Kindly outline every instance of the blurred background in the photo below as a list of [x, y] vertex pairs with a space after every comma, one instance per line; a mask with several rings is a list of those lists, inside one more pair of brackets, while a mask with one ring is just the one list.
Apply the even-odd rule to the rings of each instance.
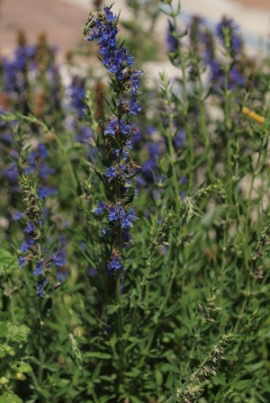
[[[1, 55], [9, 54], [16, 44], [16, 32], [23, 30], [27, 35], [28, 40], [30, 43], [35, 41], [40, 33], [45, 32], [47, 33], [49, 41], [57, 47], [60, 58], [70, 49], [75, 47], [82, 38], [82, 28], [89, 12], [96, 0], [5, 0], [0, 0], [0, 49]], [[222, 15], [232, 16], [240, 26], [248, 46], [255, 51], [260, 51], [264, 41], [269, 39], [270, 25], [270, 0], [182, 0], [181, 3], [184, 18], [195, 13], [205, 18], [210, 25], [216, 23]], [[115, 0], [114, 7], [121, 12], [122, 17], [126, 17], [128, 12], [125, 0]]]

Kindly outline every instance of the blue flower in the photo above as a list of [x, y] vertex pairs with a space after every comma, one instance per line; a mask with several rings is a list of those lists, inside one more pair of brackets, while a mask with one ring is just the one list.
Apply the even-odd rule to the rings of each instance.
[[121, 227], [124, 229], [128, 229], [132, 227], [134, 221], [135, 221], [137, 217], [134, 210], [130, 210], [125, 216], [121, 218]]
[[114, 23], [115, 22], [117, 18], [111, 11], [109, 7], [104, 7], [104, 14], [107, 21], [107, 22], [112, 23]]
[[38, 188], [37, 192], [38, 196], [40, 199], [44, 199], [48, 197], [56, 194], [57, 193], [56, 189], [50, 187], [44, 186], [42, 186]]
[[86, 39], [90, 41], [96, 40], [99, 45], [99, 52], [102, 58], [102, 62], [110, 73], [115, 74], [118, 80], [122, 80], [124, 76], [123, 74], [123, 70], [134, 63], [133, 57], [129, 55], [126, 49], [122, 45], [118, 45], [116, 40], [116, 36], [118, 31], [115, 25], [117, 18], [111, 11], [111, 7], [105, 7], [104, 9], [105, 19], [100, 18], [98, 15], [92, 23], [91, 28]]
[[94, 213], [97, 215], [99, 215], [103, 214], [103, 211], [104, 213], [106, 207], [105, 203], [101, 202], [99, 202], [97, 207], [94, 209]]
[[97, 270], [94, 268], [88, 268], [87, 273], [90, 277], [95, 277], [97, 274]]
[[19, 173], [18, 168], [16, 163], [11, 163], [3, 172], [4, 176], [11, 182], [16, 182], [19, 176]]
[[140, 79], [143, 73], [141, 72], [143, 71], [133, 71], [131, 74], [130, 78], [131, 84], [131, 91], [132, 95], [136, 95], [140, 86]]
[[66, 258], [66, 254], [65, 250], [61, 249], [55, 253], [52, 258], [52, 262], [58, 267], [63, 267], [67, 262]]
[[72, 80], [72, 82], [70, 86], [70, 91], [71, 105], [78, 114], [78, 115], [81, 119], [84, 115], [86, 111], [86, 105], [85, 101], [86, 93], [85, 84], [85, 80], [84, 80], [77, 76], [75, 76]]
[[129, 134], [131, 129], [131, 125], [127, 123], [127, 122], [123, 120], [113, 119], [108, 124], [105, 130], [105, 135], [109, 135], [113, 136], [121, 134], [123, 135], [127, 135]]
[[40, 165], [39, 170], [39, 175], [40, 177], [45, 179], [49, 177], [50, 175], [54, 174], [55, 170], [52, 168], [47, 165], [49, 164], [44, 163]]
[[108, 218], [109, 222], [113, 223], [117, 222], [117, 224], [121, 226], [120, 227], [124, 229], [128, 229], [132, 227], [133, 222], [136, 218], [136, 216], [134, 210], [132, 209], [127, 212], [125, 210], [122, 206], [117, 206], [115, 207], [111, 207], [109, 210], [108, 214]]
[[244, 86], [246, 82], [246, 80], [245, 78], [240, 72], [236, 66], [233, 66], [230, 72], [229, 79], [229, 88], [233, 88], [239, 86]]
[[161, 153], [161, 144], [156, 142], [150, 142], [152, 143], [148, 143], [147, 146], [148, 151], [150, 158], [150, 162], [153, 158], [154, 161]]
[[34, 232], [35, 230], [35, 225], [33, 223], [29, 222], [28, 222], [24, 230], [25, 233], [29, 234]]
[[188, 179], [187, 176], [183, 176], [179, 179], [179, 183], [182, 185], [184, 185], [188, 183]]
[[14, 63], [19, 73], [25, 69], [28, 62], [34, 56], [36, 48], [32, 46], [20, 46], [16, 49], [15, 54], [15, 58]]
[[141, 111], [141, 107], [138, 103], [135, 98], [132, 98], [129, 105], [129, 111], [132, 115], [136, 115], [140, 113]]
[[36, 171], [38, 171], [37, 172], [41, 178], [46, 178], [50, 175], [54, 173], [55, 171], [54, 169], [50, 168], [44, 160], [48, 157], [48, 152], [47, 147], [43, 144], [39, 144], [36, 150], [31, 151], [28, 155], [27, 158], [27, 167], [24, 169], [24, 173], [28, 175]]
[[30, 238], [26, 240], [22, 242], [22, 243], [20, 247], [20, 251], [24, 253], [25, 252], [26, 252], [34, 245], [35, 241], [32, 239]]
[[88, 127], [84, 126], [79, 128], [76, 137], [76, 141], [77, 141], [82, 144], [87, 143], [88, 143], [91, 138], [93, 137], [93, 133], [91, 129]]
[[145, 175], [146, 174], [149, 172], [153, 172], [153, 171], [156, 167], [156, 163], [154, 159], [150, 159], [146, 161], [145, 162], [142, 166], [142, 171]]
[[140, 172], [142, 176], [139, 181], [138, 184], [140, 185], [147, 184], [145, 183], [151, 184], [155, 182], [155, 171], [157, 167], [157, 165], [156, 158], [151, 158], [146, 161], [143, 164], [141, 168]]
[[209, 65], [211, 73], [211, 75], [210, 80], [215, 84], [217, 83], [224, 78], [224, 71], [221, 65], [217, 60], [213, 59], [214, 60], [209, 61]]
[[180, 148], [184, 145], [186, 138], [185, 130], [181, 129], [180, 130], [179, 129], [174, 137], [173, 142], [176, 149]]
[[18, 90], [18, 84], [16, 72], [16, 65], [14, 62], [10, 62], [5, 59], [4, 58], [3, 65], [3, 74], [4, 86], [4, 90], [7, 92], [17, 92]]
[[47, 284], [48, 284], [48, 280], [47, 279], [43, 279], [45, 280], [42, 280], [38, 282], [36, 290], [37, 296], [40, 296], [41, 297], [45, 295], [45, 294], [44, 290]]
[[109, 167], [111, 168], [107, 168], [107, 170], [105, 172], [105, 176], [110, 180], [111, 180], [117, 176], [117, 172], [115, 168], [113, 167]]
[[110, 121], [107, 126], [104, 132], [105, 135], [108, 135], [115, 136], [116, 132], [117, 134], [118, 127], [118, 123], [117, 119], [114, 119]]
[[68, 273], [67, 272], [62, 270], [58, 270], [56, 274], [56, 278], [58, 282], [59, 281], [61, 283], [65, 281], [68, 275]]
[[123, 266], [121, 261], [119, 257], [115, 256], [114, 255], [108, 263], [107, 266], [110, 271], [117, 271], [123, 269]]
[[43, 262], [39, 262], [37, 263], [36, 263], [33, 273], [36, 276], [42, 275], [43, 273]]
[[[1, 133], [1, 141], [2, 141], [8, 144], [9, 145], [13, 144], [12, 143], [13, 138], [12, 133], [4, 132], [5, 133]], [[1, 128], [1, 123], [0, 126]]]
[[120, 120], [120, 124], [119, 128], [120, 134], [125, 135], [126, 135], [126, 136], [130, 134], [131, 126], [130, 124], [123, 120]]
[[47, 148], [45, 144], [40, 143], [37, 147], [37, 151], [36, 152], [38, 157], [44, 159], [48, 157], [48, 152]]
[[109, 209], [108, 218], [110, 222], [112, 222], [117, 221], [119, 218], [119, 209], [115, 208], [117, 207], [112, 207]]
[[22, 218], [24, 217], [24, 213], [23, 213], [19, 211], [16, 211], [12, 213], [12, 220], [17, 221], [18, 221]]
[[179, 41], [176, 36], [176, 29], [174, 24], [169, 20], [168, 21], [168, 25], [167, 29], [166, 42], [168, 51], [172, 53], [177, 51], [179, 47]]
[[19, 256], [18, 261], [19, 265], [21, 268], [25, 266], [27, 262], [27, 260], [25, 256]]
[[231, 51], [234, 55], [238, 53], [241, 50], [242, 46], [242, 41], [241, 37], [239, 33], [239, 28], [232, 19], [225, 17], [223, 17], [221, 21], [217, 24], [216, 28], [216, 32], [219, 39], [220, 39], [224, 46], [226, 45], [226, 31], [227, 31], [230, 44], [229, 44]]
[[137, 128], [133, 128], [132, 132], [131, 143], [132, 141], [132, 146], [135, 146], [140, 143], [143, 138], [141, 131]]
[[[136, 217], [133, 210], [126, 210], [126, 204], [130, 198], [131, 178], [135, 171], [134, 166], [129, 157], [129, 153], [138, 136], [139, 132], [132, 123], [133, 117], [142, 110], [137, 100], [137, 96], [142, 72], [133, 70], [134, 59], [122, 43], [117, 41], [117, 18], [112, 12], [110, 7], [105, 7], [103, 15], [101, 11], [91, 18], [91, 22], [87, 27], [87, 39], [97, 41], [102, 63], [112, 76], [113, 87], [112, 110], [113, 117], [107, 123], [103, 131], [101, 146], [98, 148], [105, 167], [104, 176], [109, 179], [104, 184], [110, 182], [110, 188], [111, 196], [105, 192], [109, 202], [100, 204], [94, 211], [98, 216], [106, 212], [107, 226], [101, 230], [102, 240], [114, 251], [112, 256], [106, 264], [109, 271], [116, 271], [123, 268], [121, 260], [121, 248], [126, 247], [130, 238], [129, 231]], [[116, 176], [118, 180], [113, 180]]]

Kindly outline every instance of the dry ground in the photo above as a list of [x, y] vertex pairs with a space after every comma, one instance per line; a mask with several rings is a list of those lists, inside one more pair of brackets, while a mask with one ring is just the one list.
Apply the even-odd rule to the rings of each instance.
[[[87, 16], [87, 7], [82, 7], [82, 4], [86, 5], [91, 3], [91, 1], [73, 0], [0, 0], [0, 55], [9, 53], [15, 46], [16, 40], [16, 32], [21, 29], [25, 31], [31, 43], [35, 41], [39, 33], [46, 31], [50, 42], [58, 47], [60, 55], [64, 55], [67, 50], [74, 47], [82, 38], [82, 28]], [[188, 11], [201, 13], [216, 20], [220, 17], [219, 14], [225, 12], [233, 13], [239, 20], [239, 24], [264, 38], [269, 32], [269, 23], [268, 16], [265, 10], [269, 10], [270, 16], [270, 0], [223, 0], [219, 3], [220, 0], [182, 0], [183, 7]], [[123, 6], [124, 0], [114, 0], [116, 8], [123, 10]], [[239, 4], [247, 7], [239, 8]], [[233, 12], [235, 7], [236, 13]]]
[[62, 54], [69, 49], [75, 46], [82, 37], [82, 27], [87, 17], [87, 12], [79, 6], [68, 4], [62, 0], [0, 0], [0, 51], [3, 55], [15, 46], [16, 32], [21, 29], [26, 32], [30, 42], [34, 42], [40, 32], [46, 32], [51, 43], [57, 46]]
[[249, 7], [265, 9], [270, 11], [270, 1], [268, 0], [236, 0], [238, 1], [245, 6]]

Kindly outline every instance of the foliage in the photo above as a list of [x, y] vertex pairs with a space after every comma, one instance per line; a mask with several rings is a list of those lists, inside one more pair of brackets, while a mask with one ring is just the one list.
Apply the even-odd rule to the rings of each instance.
[[[95, 13], [90, 15], [84, 30], [87, 40], [96, 41], [102, 67], [84, 72], [79, 65], [74, 75], [75, 60], [69, 61], [69, 85], [61, 77], [62, 66], [57, 65], [54, 50], [43, 36], [31, 47], [20, 32], [14, 58], [0, 60], [0, 282], [0, 403], [56, 402], [189, 403], [233, 402], [266, 403], [270, 400], [269, 371], [269, 318], [268, 307], [270, 291], [269, 138], [269, 60], [254, 61], [247, 55], [239, 30], [233, 21], [226, 18], [219, 23], [215, 32], [211, 32], [200, 18], [195, 17], [183, 28], [180, 11], [165, 0], [159, 9], [155, 1], [129, 3], [133, 17], [121, 25], [111, 6], [103, 9], [97, 0]], [[168, 27], [162, 50], [176, 71], [174, 79], [162, 74], [157, 82], [140, 73], [156, 48], [156, 41], [149, 36], [158, 20], [168, 17]], [[147, 24], [141, 27], [141, 37], [148, 35], [143, 46], [134, 40], [134, 32], [139, 29], [137, 16], [144, 16]], [[127, 44], [119, 38], [119, 29], [122, 38], [128, 36]], [[91, 57], [87, 61], [91, 67], [95, 63]]]

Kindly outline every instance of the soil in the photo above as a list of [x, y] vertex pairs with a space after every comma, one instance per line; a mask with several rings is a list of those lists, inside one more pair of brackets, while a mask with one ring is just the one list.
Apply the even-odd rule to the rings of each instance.
[[250, 7], [252, 7], [258, 9], [265, 9], [270, 10], [270, 1], [268, 0], [235, 0], [245, 6]]
[[46, 32], [49, 42], [54, 45], [59, 49], [59, 53], [62, 55], [68, 50], [75, 47], [78, 42], [82, 39], [82, 28], [87, 18], [87, 11], [81, 7], [67, 3], [62, 0], [0, 0], [0, 54], [8, 54], [10, 50], [14, 48], [16, 44], [16, 38], [18, 30], [23, 30], [27, 35], [29, 43], [34, 43], [41, 32]]
[[[18, 30], [23, 30], [27, 35], [29, 43], [33, 44], [41, 32], [46, 32], [50, 43], [54, 45], [58, 48], [58, 53], [62, 59], [67, 51], [75, 47], [82, 39], [82, 28], [87, 18], [87, 7], [82, 7], [88, 5], [87, 1], [77, 0], [0, 0], [0, 55], [9, 54], [16, 45], [16, 38]], [[261, 14], [266, 10], [270, 10], [270, 0], [230, 0], [227, 4], [231, 4], [232, 14], [237, 5], [241, 4], [246, 7], [242, 10], [249, 15], [251, 25], [255, 25], [255, 32], [261, 35], [266, 35], [261, 27], [263, 24], [255, 22], [261, 17], [253, 15], [253, 9]], [[209, 8], [204, 14], [209, 15], [216, 19], [216, 15], [212, 13], [209, 0], [208, 0]], [[187, 5], [195, 3], [199, 13], [202, 7], [198, 7], [197, 0], [188, 0]], [[217, 13], [219, 9], [218, 4], [219, 0], [215, 0], [212, 5], [216, 5], [215, 9]], [[114, 1], [118, 6], [122, 4], [122, 0]], [[241, 11], [238, 6], [238, 11], [240, 14], [236, 16], [241, 20]], [[195, 13], [192, 7], [185, 7]], [[121, 7], [123, 16], [123, 7]], [[221, 8], [223, 11], [224, 5]]]

